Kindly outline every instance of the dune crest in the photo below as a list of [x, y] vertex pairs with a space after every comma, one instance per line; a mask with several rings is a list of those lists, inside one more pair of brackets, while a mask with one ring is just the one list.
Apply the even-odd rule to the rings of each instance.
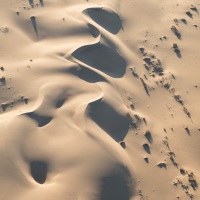
[[200, 134], [199, 102], [200, 96], [199, 44], [200, 4], [196, 1], [177, 0], [173, 1], [150, 0], [101, 0], [70, 0], [66, 1], [60, 0], [11, 0], [5, 1], [1, 0], [0, 39], [0, 105], [0, 199], [12, 200], [39, 199], [58, 200], [140, 200], [156, 199], [169, 200], [173, 199], [196, 200], [200, 198], [199, 148]]

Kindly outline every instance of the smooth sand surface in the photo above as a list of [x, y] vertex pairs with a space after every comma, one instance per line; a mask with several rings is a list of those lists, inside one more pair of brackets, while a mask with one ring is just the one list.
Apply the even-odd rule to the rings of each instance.
[[0, 189], [0, 200], [148, 200], [200, 200], [199, 184], [200, 180], [200, 46], [200, 2], [196, 0], [11, 0], [0, 0]]

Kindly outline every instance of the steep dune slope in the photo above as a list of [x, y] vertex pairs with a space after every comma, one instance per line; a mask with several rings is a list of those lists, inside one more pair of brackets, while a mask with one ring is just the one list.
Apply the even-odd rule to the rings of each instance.
[[191, 200], [200, 198], [199, 188], [200, 177], [199, 170], [200, 162], [199, 158], [200, 126], [199, 109], [200, 89], [200, 73], [199, 62], [200, 42], [199, 38], [200, 30], [200, 5], [198, 1], [164, 0], [143, 1], [137, 0], [104, 0], [100, 1], [94, 0], [9, 0], [5, 1], [1, 0], [0, 5], [1, 16], [0, 21], [0, 105], [0, 199], [15, 200], [31, 199], [102, 200], [158, 200], [187, 199]]

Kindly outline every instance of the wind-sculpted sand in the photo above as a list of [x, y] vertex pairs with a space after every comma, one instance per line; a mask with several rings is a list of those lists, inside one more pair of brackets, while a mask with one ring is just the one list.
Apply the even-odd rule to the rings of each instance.
[[200, 17], [199, 13], [200, 5], [199, 1], [163, 0], [101, 0], [56, 0], [0, 0], [0, 7], [0, 102], [1, 106], [0, 115], [0, 200], [33, 200], [37, 199], [60, 200], [168, 200], [178, 199], [189, 200], [198, 200], [200, 196], [199, 188], [200, 176], [199, 170], [200, 164], [199, 156], [200, 152], [200, 109], [199, 105], [200, 95], [200, 56]]

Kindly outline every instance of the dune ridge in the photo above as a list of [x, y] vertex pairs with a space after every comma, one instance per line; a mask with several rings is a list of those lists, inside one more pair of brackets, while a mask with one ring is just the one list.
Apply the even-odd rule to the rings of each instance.
[[0, 138], [0, 199], [14, 200], [32, 199], [99, 200], [126, 200], [171, 199], [196, 200], [200, 197], [199, 188], [200, 175], [199, 171], [200, 111], [199, 106], [200, 92], [199, 58], [200, 47], [199, 34], [200, 18], [199, 14], [200, 4], [194, 0], [189, 1], [183, 0], [167, 1], [155, 0], [151, 1], [127, 0], [80, 0], [76, 1], [70, 0], [10, 0], [6, 1], [2, 0], [0, 10], [2, 16], [0, 20], [0, 54], [1, 58], [0, 71]]

